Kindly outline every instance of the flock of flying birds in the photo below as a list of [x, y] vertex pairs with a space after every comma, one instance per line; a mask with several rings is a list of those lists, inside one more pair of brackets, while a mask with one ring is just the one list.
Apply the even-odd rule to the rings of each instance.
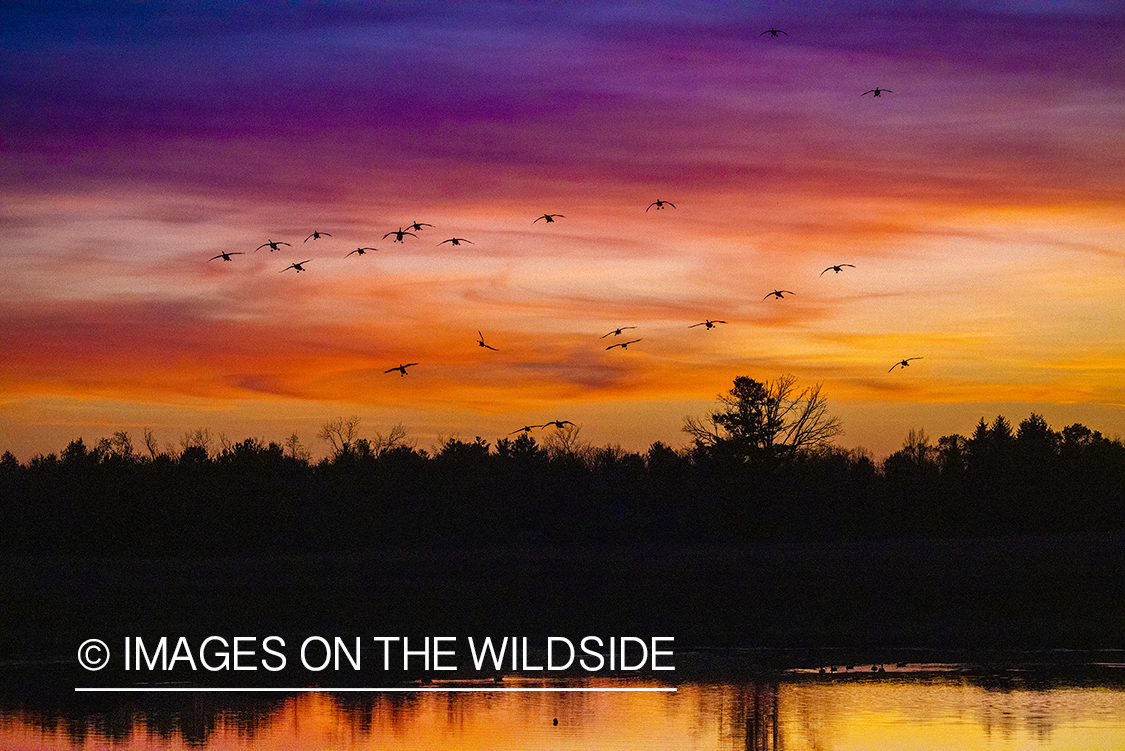
[[[408, 225], [386, 233], [382, 239], [392, 238], [392, 242], [403, 243], [405, 237], [417, 238], [419, 233], [432, 224], [415, 221]], [[554, 426], [561, 429], [566, 425], [574, 425], [569, 420], [555, 420], [539, 425], [527, 425], [511, 433], [529, 433], [532, 429]], [[268, 239], [254, 250], [254, 252], [267, 248], [272, 252], [281, 250], [281, 246], [292, 247], [290, 243]], [[677, 208], [673, 202], [658, 198], [646, 207], [646, 213], [652, 209]], [[641, 337], [613, 343], [606, 347], [606, 351], [618, 348], [626, 351], [629, 346], [641, 342]], [[398, 365], [383, 371], [388, 374], [397, 372], [402, 376], [408, 375], [407, 369], [420, 363], [412, 362]], [[278, 273], [283, 273], [292, 269], [299, 274], [305, 270], [304, 266], [314, 259], [308, 259], [291, 263]], [[785, 295], [796, 295], [792, 290], [776, 289], [765, 295], [762, 299], [785, 299]], [[566, 215], [555, 213], [544, 213], [532, 222], [554, 223]], [[856, 268], [852, 263], [832, 264], [819, 273], [821, 277], [830, 270], [838, 275], [844, 268]], [[705, 327], [707, 331], [727, 321], [706, 319], [687, 328]], [[636, 326], [622, 326], [605, 333], [599, 338], [620, 337], [624, 331], [636, 329]], [[241, 251], [221, 252], [208, 260], [232, 261], [232, 256], [246, 254]], [[456, 246], [473, 243], [465, 238], [451, 237], [437, 244]], [[316, 241], [333, 235], [315, 229], [303, 242]], [[345, 257], [379, 251], [373, 247], [358, 247], [346, 253]], [[912, 360], [924, 359], [921, 357], [909, 357], [895, 363], [887, 372], [899, 367], [907, 368]], [[499, 350], [485, 342], [483, 333], [478, 331], [477, 345], [494, 352]], [[861, 94], [879, 97], [884, 93], [894, 93], [887, 89], [876, 87]], [[788, 36], [786, 31], [770, 28], [760, 34], [776, 38], [780, 34]]]

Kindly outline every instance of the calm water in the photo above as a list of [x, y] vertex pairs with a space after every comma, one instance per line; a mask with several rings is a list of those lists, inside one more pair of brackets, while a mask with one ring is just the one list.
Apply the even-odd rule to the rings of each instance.
[[[881, 674], [793, 672], [756, 680], [679, 683], [675, 693], [378, 693], [87, 695], [59, 699], [69, 706], [27, 704], [9, 699], [0, 709], [0, 749], [492, 749], [945, 749], [1125, 749], [1125, 667], [1111, 667], [1079, 680], [1023, 671], [967, 672], [955, 665], [918, 665]], [[622, 688], [671, 684], [575, 681], [569, 687]]]

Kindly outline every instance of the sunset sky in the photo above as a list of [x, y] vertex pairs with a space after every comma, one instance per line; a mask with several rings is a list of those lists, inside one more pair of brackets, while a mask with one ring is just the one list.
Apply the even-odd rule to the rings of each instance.
[[[199, 426], [236, 441], [251, 436], [280, 442], [295, 431], [317, 458], [329, 449], [315, 434], [327, 419], [358, 414], [365, 438], [401, 422], [422, 449], [447, 436], [495, 440], [527, 424], [563, 418], [580, 424], [582, 439], [644, 451], [654, 440], [684, 446], [683, 417], [703, 415], [740, 374], [767, 381], [791, 372], [803, 386], [820, 382], [846, 432], [837, 442], [883, 455], [900, 447], [909, 430], [970, 433], [978, 419], [1041, 413], [1056, 430], [1076, 421], [1114, 437], [1125, 434], [1125, 2], [998, 1], [977, 3], [213, 3], [3, 4], [0, 12], [0, 445], [22, 460], [127, 429], [138, 444], [146, 426], [164, 446]], [[433, 224], [398, 243], [383, 235], [415, 222]], [[384, 370], [415, 361], [406, 378]], [[282, 269], [311, 258], [303, 273]], [[639, 337], [627, 350], [604, 347]], [[776, 288], [795, 295], [764, 300]]]

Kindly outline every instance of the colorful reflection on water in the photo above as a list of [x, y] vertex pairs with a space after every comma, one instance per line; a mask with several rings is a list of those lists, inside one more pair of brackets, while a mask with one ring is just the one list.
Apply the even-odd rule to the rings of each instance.
[[[790, 749], [1125, 749], [1125, 685], [1120, 681], [1071, 685], [1013, 674], [987, 676], [903, 671], [884, 675], [825, 676], [790, 674], [766, 680], [678, 684], [674, 693], [310, 693], [291, 695], [171, 694], [98, 697], [64, 708], [0, 706], [0, 748], [5, 749], [400, 749]], [[577, 681], [568, 686], [624, 687], [656, 684]]]

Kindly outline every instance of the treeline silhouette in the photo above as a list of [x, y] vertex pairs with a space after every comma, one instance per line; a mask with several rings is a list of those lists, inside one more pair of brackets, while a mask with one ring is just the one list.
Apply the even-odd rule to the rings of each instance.
[[1004, 416], [978, 426], [971, 436], [949, 435], [932, 444], [924, 433], [912, 431], [902, 448], [878, 466], [866, 452], [831, 447], [805, 451], [746, 454], [735, 440], [721, 438], [677, 451], [658, 441], [645, 454], [581, 444], [574, 428], [546, 434], [541, 443], [527, 433], [497, 441], [447, 439], [429, 452], [410, 445], [401, 432], [370, 442], [337, 430], [333, 456], [315, 463], [296, 447], [250, 438], [210, 453], [200, 444], [139, 456], [123, 431], [91, 448], [76, 438], [60, 454], [40, 455], [23, 465], [9, 452], [0, 457], [0, 547], [9, 552], [141, 556], [344, 551], [438, 546], [493, 547], [794, 541], [904, 537], [1089, 534], [1125, 531], [1125, 445], [1077, 423], [1056, 432], [1034, 413], [1013, 429]]

